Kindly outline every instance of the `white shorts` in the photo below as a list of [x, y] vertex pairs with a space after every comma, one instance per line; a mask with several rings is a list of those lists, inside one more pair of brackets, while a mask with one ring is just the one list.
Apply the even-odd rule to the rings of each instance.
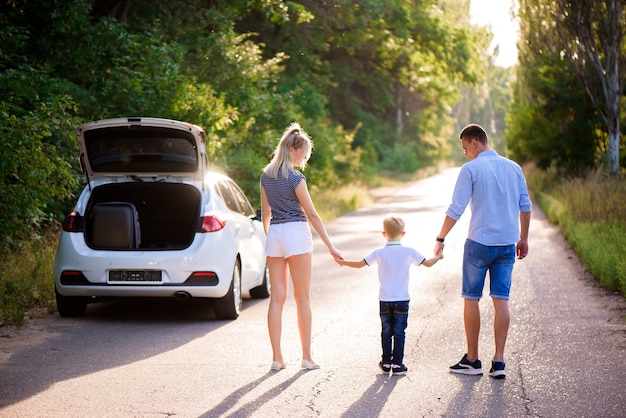
[[308, 222], [290, 222], [282, 224], [276, 224], [270, 225], [266, 240], [265, 255], [271, 257], [280, 257], [287, 258], [291, 256], [309, 253], [312, 253], [312, 236], [310, 227]]

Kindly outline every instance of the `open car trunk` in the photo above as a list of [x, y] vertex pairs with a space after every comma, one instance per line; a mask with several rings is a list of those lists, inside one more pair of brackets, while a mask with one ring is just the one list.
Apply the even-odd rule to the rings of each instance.
[[117, 250], [171, 250], [184, 249], [191, 244], [200, 223], [201, 194], [195, 187], [182, 183], [146, 182], [126, 182], [101, 185], [93, 190], [84, 217], [85, 238], [90, 248]]

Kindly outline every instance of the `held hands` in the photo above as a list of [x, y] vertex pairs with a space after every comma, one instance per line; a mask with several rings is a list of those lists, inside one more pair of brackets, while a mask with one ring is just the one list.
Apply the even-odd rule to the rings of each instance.
[[339, 265], [340, 263], [340, 261], [344, 259], [339, 250], [337, 249], [333, 246], [334, 247], [329, 247], [329, 252], [334, 259]]

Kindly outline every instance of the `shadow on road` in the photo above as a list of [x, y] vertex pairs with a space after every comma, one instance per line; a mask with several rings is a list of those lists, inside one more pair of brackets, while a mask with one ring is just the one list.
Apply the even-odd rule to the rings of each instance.
[[469, 408], [472, 404], [471, 400], [474, 394], [475, 386], [481, 381], [481, 377], [473, 376], [458, 375], [450, 374], [457, 378], [461, 384], [461, 388], [450, 402], [448, 408], [447, 413], [443, 416], [471, 416]]
[[270, 371], [263, 376], [234, 391], [215, 407], [200, 416], [204, 418], [227, 416], [240, 418], [253, 416], [262, 405], [267, 403], [285, 391], [290, 386], [308, 371], [303, 370], [290, 378], [273, 387], [257, 398], [249, 402], [242, 406], [237, 410], [226, 416], [226, 414], [240, 399], [267, 379], [277, 373]]
[[[175, 349], [231, 323], [227, 321], [216, 320], [213, 309], [205, 303], [181, 302], [169, 299], [159, 300], [128, 299], [127, 300], [89, 305], [86, 316], [77, 318], [51, 318], [52, 324], [46, 328], [53, 332], [53, 336], [16, 350], [5, 363], [0, 365], [0, 408], [8, 406], [33, 396], [58, 383], [85, 375], [134, 363]], [[256, 301], [245, 300], [244, 310]]]
[[376, 380], [369, 388], [364, 391], [362, 396], [350, 406], [342, 416], [342, 418], [362, 417], [367, 416], [373, 417], [380, 416], [389, 397], [399, 380], [404, 378], [404, 376], [392, 376], [381, 374], [376, 376]]
[[[471, 376], [452, 374], [461, 383], [461, 387], [450, 402], [447, 411], [443, 416], [472, 416], [491, 417], [498, 418], [510, 415], [507, 411], [507, 403], [504, 399], [503, 392], [507, 381], [501, 379], [497, 380], [484, 376]], [[472, 401], [473, 398], [477, 399], [480, 398], [484, 399], [484, 403], [483, 410], [478, 411], [471, 409], [473, 405], [480, 405], [481, 402]], [[489, 390], [486, 390], [484, 379], [489, 379]], [[475, 393], [484, 389], [486, 393]]]

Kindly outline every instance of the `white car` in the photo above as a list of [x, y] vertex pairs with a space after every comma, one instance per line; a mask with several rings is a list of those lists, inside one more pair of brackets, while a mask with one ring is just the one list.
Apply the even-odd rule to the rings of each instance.
[[78, 316], [86, 314], [87, 303], [113, 297], [163, 297], [179, 299], [204, 298], [212, 302], [218, 319], [236, 319], [242, 309], [242, 297], [268, 298], [270, 290], [264, 253], [265, 237], [262, 223], [244, 194], [234, 181], [225, 175], [209, 171], [205, 147], [205, 131], [197, 125], [172, 120], [142, 117], [101, 120], [81, 125], [76, 130], [80, 146], [80, 161], [87, 183], [74, 208], [64, 221], [54, 268], [57, 309], [61, 316]]

